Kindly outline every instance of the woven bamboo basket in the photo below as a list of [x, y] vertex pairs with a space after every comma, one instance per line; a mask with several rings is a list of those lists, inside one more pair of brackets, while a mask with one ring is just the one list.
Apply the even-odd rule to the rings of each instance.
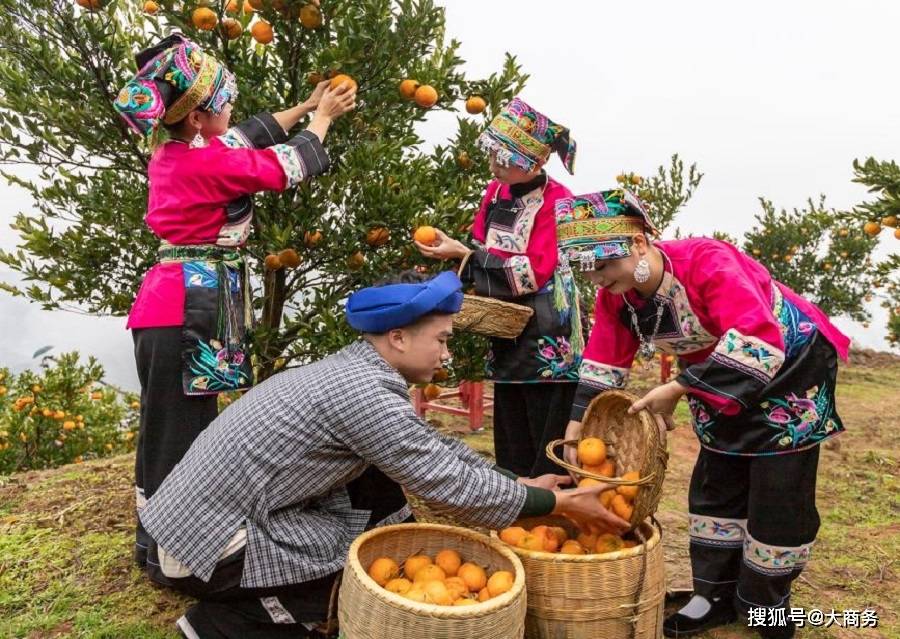
[[[656, 523], [648, 520], [635, 530], [636, 536], [643, 541], [642, 545], [603, 555], [571, 555], [512, 548], [522, 561], [526, 575], [528, 608], [525, 635], [526, 639], [656, 639], [662, 636], [662, 624], [665, 601], [665, 569], [661, 530]], [[561, 526], [574, 538], [578, 531], [569, 520], [561, 517], [549, 516], [519, 520], [515, 525], [529, 529], [537, 525]]]
[[[453, 325], [455, 330], [470, 332], [487, 336], [509, 339], [514, 339], [521, 334], [534, 312], [530, 307], [499, 300], [490, 297], [465, 294], [460, 311], [454, 317]], [[467, 255], [461, 262], [458, 272], [461, 274], [469, 257]]]
[[[518, 557], [503, 543], [476, 532], [451, 526], [432, 524], [400, 524], [373, 529], [358, 537], [351, 546], [338, 597], [338, 615], [341, 637], [347, 639], [519, 639], [523, 636], [526, 607], [526, 598], [524, 570]], [[381, 588], [367, 575], [367, 567], [379, 556], [389, 557], [401, 564], [409, 556], [422, 553], [432, 556], [444, 548], [456, 549], [464, 559], [483, 566], [490, 573], [497, 570], [506, 570], [515, 574], [512, 590], [477, 605], [457, 607], [414, 602]]]
[[632, 527], [636, 526], [655, 513], [659, 503], [668, 458], [665, 430], [660, 428], [652, 414], [647, 409], [630, 416], [627, 409], [639, 398], [624, 391], [611, 390], [600, 393], [588, 406], [582, 421], [582, 437], [596, 437], [602, 439], [607, 447], [607, 457], [615, 460], [618, 475], [637, 470], [640, 478], [635, 481], [604, 477], [565, 462], [556, 453], [556, 449], [564, 444], [577, 445], [577, 440], [554, 440], [547, 445], [546, 452], [550, 459], [564, 468], [581, 477], [588, 477], [618, 486], [625, 485], [641, 487], [633, 502]]

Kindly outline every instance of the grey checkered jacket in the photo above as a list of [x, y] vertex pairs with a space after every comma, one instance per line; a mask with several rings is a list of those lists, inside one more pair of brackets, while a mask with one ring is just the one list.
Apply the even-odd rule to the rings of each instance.
[[507, 526], [516, 518], [526, 501], [526, 488], [492, 469], [491, 464], [462, 442], [442, 435], [414, 414], [405, 380], [366, 341], [359, 341], [316, 363], [277, 374], [254, 388], [223, 412], [201, 435], [143, 509], [139, 519], [157, 544], [192, 570], [198, 578], [208, 582], [224, 547], [241, 526], [247, 527], [243, 587], [269, 587], [298, 583], [329, 575], [342, 569], [351, 542], [362, 532], [371, 513], [352, 509], [345, 486], [372, 464], [412, 493], [443, 508], [450, 515], [472, 524], [498, 528]]

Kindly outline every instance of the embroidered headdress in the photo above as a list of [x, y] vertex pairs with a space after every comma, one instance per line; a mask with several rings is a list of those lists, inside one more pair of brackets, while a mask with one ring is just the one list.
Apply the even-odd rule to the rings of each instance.
[[368, 333], [382, 333], [412, 324], [425, 315], [434, 312], [451, 314], [459, 312], [463, 299], [461, 282], [454, 272], [446, 271], [422, 283], [407, 283], [368, 287], [353, 293], [348, 299], [345, 310], [348, 323], [355, 329]]
[[634, 194], [624, 188], [559, 199], [556, 204], [557, 240], [561, 260], [569, 264], [580, 263], [582, 270], [593, 270], [596, 260], [615, 259], [630, 255], [631, 237], [638, 233], [659, 234], [650, 219], [645, 206]]
[[114, 103], [114, 107], [131, 127], [140, 134], [153, 137], [161, 123], [170, 125], [177, 123], [195, 109], [200, 109], [217, 114], [221, 113], [226, 104], [234, 102], [237, 96], [236, 78], [225, 66], [213, 57], [203, 52], [199, 46], [179, 33], [175, 33], [152, 47], [137, 54], [135, 59], [139, 70], [136, 75], [121, 89]]
[[538, 162], [547, 160], [552, 152], [556, 152], [570, 174], [574, 173], [574, 164], [576, 152], [576, 144], [570, 137], [569, 129], [552, 121], [517, 97], [504, 107], [478, 139], [478, 146], [487, 152], [496, 154], [497, 161], [504, 165], [515, 165], [527, 171], [533, 170]]

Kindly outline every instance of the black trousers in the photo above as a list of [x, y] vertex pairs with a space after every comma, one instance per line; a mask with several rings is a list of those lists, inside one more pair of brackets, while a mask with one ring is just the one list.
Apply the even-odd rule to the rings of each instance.
[[[218, 413], [216, 396], [186, 396], [183, 391], [182, 378], [182, 328], [172, 327], [133, 329], [132, 334], [135, 347], [135, 357], [141, 389], [140, 425], [137, 443], [135, 469], [135, 481], [138, 511], [142, 508], [143, 502], [154, 494], [165, 478], [182, 458], [200, 433], [215, 419]], [[138, 521], [135, 546], [135, 557], [139, 564], [145, 564], [149, 538]]]
[[548, 459], [545, 453], [545, 446], [551, 441], [564, 436], [577, 386], [575, 382], [537, 383], [498, 383], [494, 383], [494, 440], [496, 461], [497, 465], [524, 477], [534, 477], [548, 473], [564, 474], [566, 471]]
[[800, 452], [768, 456], [746, 457], [718, 453], [702, 448], [692, 475], [689, 496], [690, 524], [690, 546], [694, 591], [708, 598], [719, 597], [732, 598], [739, 613], [747, 615], [749, 608], [785, 609], [785, 615], [789, 612], [791, 584], [806, 565], [820, 522], [815, 503], [816, 476], [820, 447], [815, 446]]

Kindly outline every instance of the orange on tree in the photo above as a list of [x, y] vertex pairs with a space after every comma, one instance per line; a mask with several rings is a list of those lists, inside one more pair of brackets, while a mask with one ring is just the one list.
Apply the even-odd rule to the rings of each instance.
[[462, 562], [459, 553], [451, 549], [444, 549], [437, 553], [435, 557], [434, 564], [443, 570], [447, 577], [455, 577]]
[[406, 577], [411, 580], [415, 579], [415, 575], [420, 569], [432, 564], [432, 561], [430, 557], [426, 555], [415, 555], [408, 557], [404, 563], [403, 572]]
[[596, 466], [602, 464], [606, 458], [606, 446], [602, 439], [594, 437], [587, 437], [580, 441], [577, 448], [577, 453], [579, 461], [584, 465]]
[[312, 71], [307, 76], [307, 81], [310, 85], [314, 86], [325, 80], [325, 76], [321, 73], [316, 71]]
[[427, 401], [432, 401], [440, 397], [442, 393], [442, 389], [435, 384], [429, 384], [425, 386], [423, 393]]
[[465, 105], [466, 111], [470, 114], [480, 114], [486, 109], [486, 101], [480, 96], [470, 96], [466, 101]]
[[378, 557], [370, 566], [368, 572], [369, 576], [377, 583], [381, 586], [385, 586], [390, 581], [399, 576], [400, 570], [399, 566], [393, 559], [385, 557]]
[[321, 27], [323, 23], [322, 13], [318, 6], [314, 3], [309, 3], [301, 8], [299, 18], [302, 26], [307, 29], [316, 29]]
[[294, 249], [288, 248], [278, 252], [277, 257], [283, 266], [289, 268], [295, 268], [300, 265], [302, 259]]
[[636, 175], [632, 175], [630, 179], [631, 184], [635, 185], [639, 185], [642, 183], [642, 179], [640, 176]]
[[270, 254], [265, 257], [265, 266], [267, 270], [274, 271], [280, 270], [283, 266], [278, 256], [274, 254]]
[[274, 39], [274, 32], [271, 24], [264, 20], [257, 20], [251, 27], [251, 37], [259, 43], [265, 45], [271, 43]]
[[247, 0], [247, 1], [254, 10], [259, 10], [263, 9], [264, 5], [264, 0]]
[[314, 248], [323, 240], [323, 236], [320, 230], [316, 230], [311, 232], [307, 230], [304, 234], [304, 244], [309, 248]]
[[238, 0], [229, 0], [225, 8], [225, 13], [236, 14], [240, 12], [240, 6]]
[[216, 14], [212, 9], [205, 7], [197, 7], [192, 13], [191, 19], [194, 26], [199, 29], [209, 31], [214, 29], [218, 23], [218, 18]]
[[243, 32], [243, 28], [240, 22], [233, 18], [224, 18], [221, 23], [221, 29], [227, 39], [234, 40], [240, 37]]
[[493, 573], [488, 580], [486, 586], [491, 597], [496, 597], [510, 590], [514, 583], [514, 574], [508, 571], [500, 570]]
[[365, 256], [362, 252], [358, 251], [350, 256], [347, 261], [347, 264], [350, 270], [357, 270], [361, 269], [364, 265], [366, 260]]
[[470, 157], [467, 152], [461, 151], [457, 157], [457, 163], [463, 170], [467, 170], [471, 168], [474, 164], [473, 160]]
[[445, 572], [438, 566], [432, 563], [424, 566], [417, 570], [413, 579], [414, 582], [443, 581], [447, 576]]
[[352, 92], [356, 90], [358, 86], [356, 81], [350, 76], [346, 74], [337, 74], [331, 78], [329, 87], [333, 90], [342, 85], [343, 84], [349, 84]]
[[481, 566], [470, 562], [466, 562], [461, 565], [456, 575], [464, 581], [470, 592], [478, 592], [487, 585], [487, 576], [484, 570]]
[[98, 9], [102, 7], [102, 0], [77, 0], [77, 4], [82, 7], [90, 10], [94, 10]]
[[243, 11], [243, 13], [248, 14], [253, 13], [255, 10], [250, 0], [244, 0], [242, 7]]
[[881, 219], [881, 224], [887, 227], [896, 228], [898, 221], [896, 216], [891, 215], [885, 217]]
[[896, 239], [900, 239], [900, 228], [898, 228], [894, 230], [894, 236]]
[[390, 232], [386, 227], [378, 226], [369, 230], [366, 235], [366, 243], [370, 246], [375, 248], [380, 247], [388, 243], [390, 239]]
[[413, 98], [417, 105], [423, 108], [429, 108], [435, 105], [438, 100], [438, 94], [435, 88], [429, 85], [421, 85], [416, 90]]
[[878, 222], [871, 221], [864, 223], [863, 230], [868, 236], [873, 237], [879, 234], [881, 230], [881, 226]]
[[418, 227], [415, 231], [413, 237], [414, 240], [420, 243], [431, 247], [437, 239], [437, 234], [435, 228], [427, 225]]
[[143, 5], [143, 9], [144, 13], [151, 15], [155, 14], [159, 11], [159, 7], [158, 3], [152, 0], [146, 0]]
[[414, 98], [416, 91], [420, 85], [417, 81], [410, 79], [405, 79], [399, 83], [399, 93], [404, 99], [411, 100]]

